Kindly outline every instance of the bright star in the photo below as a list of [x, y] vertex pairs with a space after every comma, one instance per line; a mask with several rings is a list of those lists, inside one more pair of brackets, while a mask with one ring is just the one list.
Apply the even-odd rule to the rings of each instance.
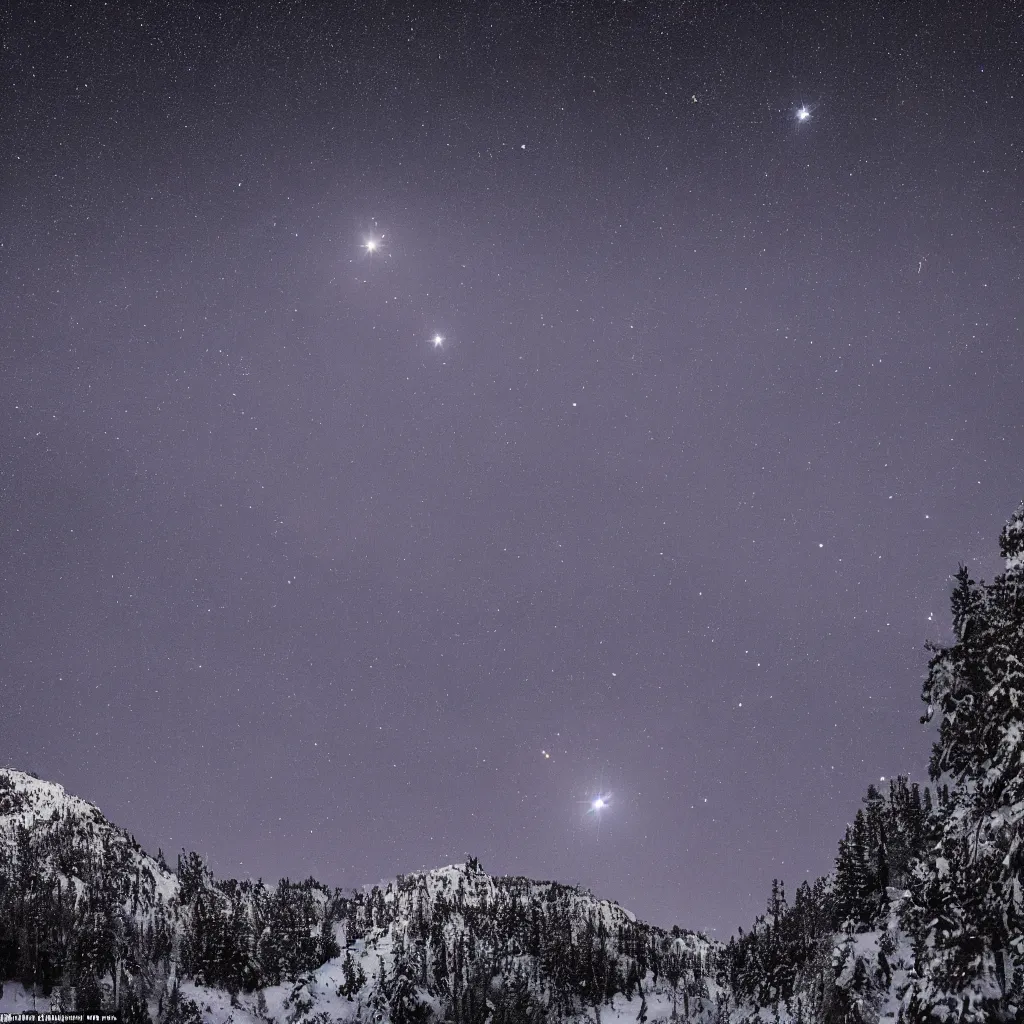
[[370, 237], [365, 241], [364, 246], [367, 252], [372, 254], [373, 252], [377, 251], [380, 245], [380, 240]]
[[431, 340], [431, 342], [434, 348], [441, 348], [445, 340], [443, 336], [439, 334], [435, 334]]
[[605, 800], [601, 797], [596, 797], [593, 801], [591, 806], [594, 811], [599, 811], [604, 808], [606, 804]]
[[796, 113], [796, 117], [799, 122], [806, 122], [811, 116], [810, 110], [805, 106], [801, 106]]

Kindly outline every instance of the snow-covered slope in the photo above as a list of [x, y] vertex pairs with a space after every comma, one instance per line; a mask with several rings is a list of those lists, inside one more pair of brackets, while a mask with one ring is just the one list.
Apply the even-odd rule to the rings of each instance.
[[178, 881], [172, 873], [160, 867], [156, 861], [143, 851], [132, 835], [107, 820], [98, 807], [67, 793], [61, 785], [11, 768], [0, 769], [0, 850], [5, 848], [17, 856], [19, 832], [23, 830], [58, 879], [65, 883], [71, 882], [84, 892], [92, 873], [110, 867], [124, 881], [134, 874], [135, 884], [127, 889], [138, 893], [134, 900], [149, 908], [159, 903], [169, 905], [178, 895]]
[[55, 813], [60, 816], [71, 814], [87, 822], [106, 823], [98, 808], [79, 798], [69, 795], [60, 784], [42, 780], [30, 774], [9, 768], [0, 770], [0, 830], [12, 831], [18, 824], [29, 826], [40, 820], [50, 819]]

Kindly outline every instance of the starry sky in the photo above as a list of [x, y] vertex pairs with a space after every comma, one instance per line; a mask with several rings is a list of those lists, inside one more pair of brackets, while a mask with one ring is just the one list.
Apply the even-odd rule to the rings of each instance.
[[65, 784], [155, 850], [197, 849], [220, 877], [315, 877], [347, 888], [477, 855], [487, 871], [580, 883], [652, 920], [727, 936], [763, 909], [773, 876], [795, 883], [831, 869], [837, 842], [868, 784], [904, 771], [924, 781], [932, 731], [918, 723], [928, 641], [948, 637], [950, 575], [962, 561], [986, 579], [998, 570], [997, 533], [1022, 496], [1024, 33], [1015, 5], [608, 3], [349, 4], [25, 4], [13, 3], [3, 30], [0, 220], [0, 749], [4, 762]]

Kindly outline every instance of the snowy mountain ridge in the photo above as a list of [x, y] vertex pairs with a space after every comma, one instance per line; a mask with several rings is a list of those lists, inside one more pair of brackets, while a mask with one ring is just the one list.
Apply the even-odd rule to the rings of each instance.
[[69, 795], [59, 783], [41, 780], [33, 775], [9, 767], [0, 769], [0, 773], [8, 780], [10, 786], [0, 789], [0, 828], [12, 828], [18, 823], [27, 825], [36, 819], [51, 817], [54, 812], [71, 814], [105, 821], [99, 808], [79, 798]]
[[[240, 1024], [271, 1020], [294, 1024], [326, 1013], [333, 1021], [480, 1020], [573, 1020], [588, 1011], [607, 1020], [636, 1019], [639, 1008], [695, 998], [696, 1020], [710, 1020], [718, 989], [712, 977], [723, 946], [704, 936], [676, 929], [669, 933], [638, 921], [629, 910], [577, 887], [554, 882], [488, 875], [475, 860], [409, 874], [347, 894], [310, 880], [269, 887], [258, 881], [215, 880], [196, 853], [179, 857], [176, 874], [146, 853], [129, 833], [106, 820], [99, 809], [54, 784], [14, 769], [0, 769], [0, 978], [9, 981], [0, 1009], [23, 1008], [30, 992], [52, 1009], [119, 1007], [122, 1017], [175, 1023], [231, 1017]], [[2, 899], [26, 891], [30, 902]]]
[[78, 797], [68, 794], [59, 783], [42, 780], [32, 774], [11, 768], [0, 768], [0, 851], [4, 847], [17, 851], [20, 834], [35, 836], [55, 847], [57, 874], [66, 881], [72, 881], [81, 889], [85, 884], [79, 869], [81, 859], [99, 864], [110, 858], [124, 871], [135, 873], [139, 901], [151, 908], [159, 902], [169, 906], [178, 894], [178, 879], [144, 851], [130, 833], [108, 821], [98, 807]]

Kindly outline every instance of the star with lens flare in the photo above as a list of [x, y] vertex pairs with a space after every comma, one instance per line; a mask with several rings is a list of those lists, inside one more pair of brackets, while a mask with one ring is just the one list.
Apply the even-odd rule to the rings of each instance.
[[445, 339], [441, 334], [436, 334], [432, 337], [431, 342], [432, 346], [436, 349], [439, 349], [443, 347]]
[[804, 105], [797, 109], [795, 116], [798, 122], [803, 123], [810, 119], [811, 113], [809, 109]]

